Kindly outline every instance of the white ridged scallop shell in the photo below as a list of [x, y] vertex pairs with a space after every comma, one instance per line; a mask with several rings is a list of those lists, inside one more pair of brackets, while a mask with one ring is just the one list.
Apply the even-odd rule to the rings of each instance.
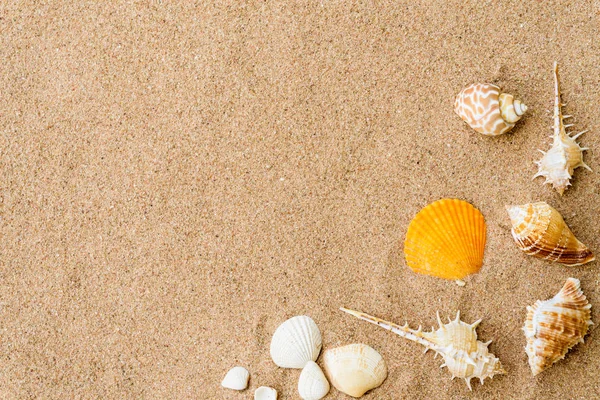
[[349, 345], [327, 350], [324, 353], [323, 360], [326, 374], [333, 386], [340, 391], [354, 397], [360, 397], [366, 392], [381, 385], [387, 376], [387, 368], [385, 362], [379, 353], [368, 345], [362, 344], [351, 344]]
[[254, 396], [254, 400], [276, 400], [277, 398], [277, 391], [274, 389], [269, 387], [263, 386], [261, 386], [255, 390]]
[[330, 390], [330, 385], [320, 367], [313, 361], [308, 361], [306, 365], [301, 372], [298, 385], [298, 389], [300, 397], [305, 400], [319, 400], [325, 396]]
[[273, 336], [270, 347], [270, 353], [273, 360], [278, 366], [285, 368], [304, 368], [307, 362], [316, 360], [321, 350], [322, 342], [320, 331], [314, 321], [309, 316], [297, 316], [287, 320], [277, 328]]
[[225, 388], [241, 391], [247, 388], [249, 377], [249, 372], [243, 367], [238, 366], [229, 370], [221, 383], [221, 385]]

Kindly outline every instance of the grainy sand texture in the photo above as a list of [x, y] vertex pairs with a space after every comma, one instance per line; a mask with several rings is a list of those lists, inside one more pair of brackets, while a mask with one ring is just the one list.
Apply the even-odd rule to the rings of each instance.
[[[110, 1], [6, 1], [0, 4], [0, 395], [4, 399], [249, 399], [258, 386], [276, 387], [282, 399], [296, 399], [299, 370], [278, 369], [268, 356], [271, 336], [278, 325], [293, 315], [309, 314], [322, 330], [324, 349], [361, 341], [377, 349], [388, 363], [389, 375], [383, 385], [363, 397], [367, 399], [600, 399], [600, 333], [596, 328], [560, 362], [534, 379], [527, 364], [522, 328], [527, 304], [552, 297], [570, 276], [578, 278], [592, 305], [592, 319], [600, 324], [600, 280], [597, 262], [571, 268], [525, 256], [513, 243], [505, 205], [544, 200], [560, 211], [575, 234], [595, 252], [600, 252], [600, 188], [598, 179], [600, 146], [600, 3], [596, 1], [366, 1]], [[410, 220], [424, 205], [444, 197], [465, 199], [482, 211], [488, 225], [484, 267], [460, 288], [453, 282], [415, 274], [406, 266], [401, 246]], [[442, 316], [454, 316], [458, 309], [467, 323], [482, 318], [478, 333], [509, 372], [481, 385], [474, 380], [472, 393], [418, 345], [338, 311], [341, 305], [391, 320], [432, 326], [438, 309]], [[574, 115], [575, 130], [590, 129], [580, 139], [591, 172], [579, 168], [562, 198], [540, 178], [532, 182], [540, 149], [549, 148], [553, 98], [552, 64], [559, 61], [566, 113]], [[493, 82], [529, 105], [527, 116], [507, 135], [489, 138], [472, 131], [453, 111], [454, 95], [473, 82]], [[236, 364], [251, 371], [250, 388], [240, 393], [220, 388], [221, 378]], [[332, 388], [326, 399], [349, 398]]]

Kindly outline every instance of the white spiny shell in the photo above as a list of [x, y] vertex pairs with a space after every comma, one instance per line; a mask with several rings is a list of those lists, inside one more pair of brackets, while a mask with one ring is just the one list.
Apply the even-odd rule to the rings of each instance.
[[326, 374], [334, 387], [344, 393], [354, 397], [360, 397], [366, 392], [381, 385], [387, 376], [387, 368], [385, 363], [380, 354], [375, 350], [369, 346], [364, 344], [353, 344], [324, 351], [323, 360]]
[[443, 325], [438, 313], [437, 318], [440, 326], [436, 331], [433, 327], [431, 332], [423, 332], [420, 326], [418, 330], [410, 329], [407, 324], [402, 326], [359, 312], [342, 308], [341, 310], [363, 320], [377, 325], [393, 332], [405, 338], [421, 344], [426, 347], [425, 352], [432, 350], [443, 357], [444, 361], [443, 367], [447, 367], [453, 378], [458, 377], [464, 379], [467, 385], [471, 389], [470, 379], [478, 378], [482, 385], [485, 378], [491, 378], [495, 375], [505, 373], [498, 358], [488, 352], [488, 347], [491, 341], [484, 343], [477, 339], [476, 327], [482, 320], [477, 321], [472, 324], [468, 324], [460, 320], [459, 312], [455, 320]]
[[512, 95], [501, 93], [499, 87], [491, 84], [472, 84], [461, 91], [457, 96], [454, 103], [454, 111], [473, 129], [482, 134], [495, 136], [500, 135], [509, 131], [527, 110], [527, 107], [520, 100], [514, 100]]
[[313, 361], [308, 361], [301, 373], [299, 378], [298, 389], [300, 397], [305, 400], [319, 400], [325, 396], [330, 390], [330, 385], [320, 367]]
[[254, 396], [254, 400], [276, 400], [277, 398], [277, 391], [274, 389], [269, 387], [263, 386], [261, 386], [255, 390]]
[[568, 278], [561, 291], [550, 300], [538, 301], [532, 306], [527, 306], [527, 316], [524, 328], [527, 344], [525, 348], [533, 375], [537, 375], [549, 367], [554, 363], [564, 358], [569, 349], [579, 343], [584, 343], [583, 337], [587, 334], [589, 326], [593, 324], [591, 320], [591, 305], [581, 291], [579, 279]]
[[562, 106], [560, 96], [560, 90], [557, 64], [555, 61], [554, 66], [555, 97], [554, 112], [554, 129], [552, 146], [548, 152], [541, 151], [544, 155], [541, 160], [536, 162], [539, 168], [538, 172], [534, 175], [534, 179], [542, 175], [546, 179], [544, 183], [549, 183], [562, 195], [568, 186], [571, 185], [570, 181], [575, 168], [582, 167], [592, 171], [583, 161], [583, 151], [588, 149], [580, 147], [576, 140], [579, 136], [588, 131], [583, 131], [573, 136], [566, 132], [566, 128], [573, 125], [564, 125], [563, 119], [571, 116], [562, 116]]
[[243, 367], [238, 366], [229, 370], [226, 375], [221, 384], [225, 388], [241, 391], [247, 388], [249, 377], [249, 372]]
[[322, 341], [320, 332], [314, 321], [309, 316], [297, 316], [287, 320], [277, 328], [273, 336], [270, 347], [270, 353], [273, 360], [278, 366], [285, 368], [303, 368], [308, 361], [315, 361], [319, 355], [322, 345]]

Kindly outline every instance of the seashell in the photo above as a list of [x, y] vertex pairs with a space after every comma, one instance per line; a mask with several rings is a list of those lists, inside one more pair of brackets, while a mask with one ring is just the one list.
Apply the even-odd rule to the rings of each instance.
[[330, 391], [330, 385], [320, 367], [313, 361], [308, 361], [302, 371], [299, 378], [298, 389], [301, 398], [305, 400], [318, 400], [324, 397]]
[[404, 244], [404, 252], [407, 264], [415, 272], [447, 279], [459, 280], [470, 274], [477, 273], [482, 266], [484, 250], [486, 239], [486, 225], [481, 212], [467, 202], [456, 199], [441, 199], [430, 204], [418, 212], [409, 225]]
[[594, 260], [595, 256], [586, 246], [577, 239], [566, 224], [558, 211], [544, 202], [537, 202], [522, 205], [506, 206], [512, 225], [512, 235], [519, 248], [526, 253], [535, 257], [560, 263], [571, 266], [581, 265]]
[[368, 345], [362, 344], [351, 344], [346, 346], [325, 350], [323, 358], [325, 371], [328, 377], [335, 388], [344, 393], [354, 397], [361, 397], [364, 393], [381, 385], [387, 376], [387, 368], [385, 362], [379, 353]]
[[423, 332], [421, 326], [416, 330], [410, 329], [406, 323], [402, 326], [383, 320], [361, 312], [341, 308], [341, 310], [363, 320], [377, 325], [393, 332], [405, 338], [421, 344], [426, 347], [425, 352], [432, 350], [443, 357], [445, 363], [440, 367], [447, 367], [453, 378], [458, 377], [464, 379], [467, 385], [471, 391], [470, 379], [479, 378], [481, 385], [486, 377], [492, 378], [495, 374], [506, 374], [498, 358], [489, 352], [488, 347], [491, 341], [484, 343], [477, 339], [476, 328], [481, 320], [468, 324], [460, 320], [460, 312], [458, 312], [455, 320], [443, 325], [438, 312], [437, 317], [439, 327], [436, 331], [433, 326], [431, 332]]
[[556, 61], [554, 64], [555, 99], [554, 110], [554, 132], [552, 136], [553, 140], [552, 146], [548, 152], [540, 151], [543, 155], [542, 159], [536, 162], [539, 168], [533, 179], [542, 176], [546, 179], [544, 184], [549, 183], [562, 195], [567, 187], [571, 185], [570, 180], [575, 169], [579, 167], [583, 167], [591, 171], [591, 168], [583, 162], [583, 151], [589, 149], [580, 147], [576, 140], [581, 135], [588, 130], [580, 132], [573, 136], [566, 132], [566, 128], [572, 126], [572, 124], [565, 125], [563, 120], [572, 116], [562, 115], [562, 106], [560, 98], [560, 89], [558, 75], [558, 67]]
[[499, 87], [492, 84], [472, 84], [461, 91], [457, 96], [454, 103], [454, 111], [472, 128], [481, 134], [496, 136], [508, 132], [522, 116], [527, 111], [527, 106], [519, 100], [515, 100], [513, 96], [509, 94], [501, 93]]
[[249, 376], [249, 372], [243, 367], [238, 366], [229, 370], [221, 383], [221, 385], [225, 388], [236, 390], [240, 391], [246, 389], [248, 385]]
[[583, 338], [588, 331], [589, 326], [593, 324], [591, 320], [591, 305], [581, 291], [579, 279], [568, 278], [561, 291], [550, 300], [538, 301], [532, 306], [527, 306], [527, 316], [523, 330], [527, 340], [526, 351], [531, 369], [534, 376], [543, 371], [559, 360], [563, 359], [570, 348], [579, 343], [584, 343]]
[[320, 331], [314, 321], [309, 316], [297, 316], [287, 320], [277, 328], [273, 336], [270, 347], [270, 353], [273, 360], [278, 366], [285, 368], [304, 368], [307, 362], [316, 360], [321, 350], [322, 342]]
[[277, 398], [277, 392], [275, 389], [268, 387], [264, 386], [260, 386], [262, 387], [257, 388], [254, 393], [254, 400], [276, 400]]

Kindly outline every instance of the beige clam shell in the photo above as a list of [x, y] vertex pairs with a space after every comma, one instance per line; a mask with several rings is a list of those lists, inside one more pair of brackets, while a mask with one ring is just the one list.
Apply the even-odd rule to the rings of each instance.
[[297, 316], [287, 320], [277, 328], [273, 335], [270, 347], [270, 353], [272, 358], [276, 365], [283, 368], [304, 368], [307, 362], [316, 360], [322, 348], [322, 341], [320, 332], [315, 322], [309, 316]]
[[384, 360], [378, 352], [366, 344], [351, 344], [346, 346], [325, 350], [323, 358], [325, 372], [331, 383], [335, 388], [344, 393], [354, 397], [361, 397], [364, 393], [381, 385], [387, 376], [387, 368]]
[[221, 384], [224, 388], [241, 391], [246, 389], [248, 385], [249, 375], [248, 370], [243, 367], [238, 366], [229, 370], [226, 375]]
[[587, 334], [589, 326], [593, 324], [591, 320], [591, 305], [581, 290], [579, 280], [569, 277], [560, 292], [551, 299], [544, 301], [538, 301], [532, 306], [527, 306], [527, 315], [524, 328], [527, 344], [525, 348], [533, 375], [538, 374], [565, 357], [570, 348], [579, 343], [583, 343], [583, 337]]
[[298, 390], [300, 397], [305, 400], [319, 400], [325, 396], [326, 396], [330, 389], [330, 385], [320, 367], [313, 361], [308, 361], [306, 365], [303, 369], [299, 377]]
[[254, 400], [276, 400], [278, 395], [276, 390], [272, 388], [264, 386], [260, 386], [262, 387], [257, 388], [254, 393]]

